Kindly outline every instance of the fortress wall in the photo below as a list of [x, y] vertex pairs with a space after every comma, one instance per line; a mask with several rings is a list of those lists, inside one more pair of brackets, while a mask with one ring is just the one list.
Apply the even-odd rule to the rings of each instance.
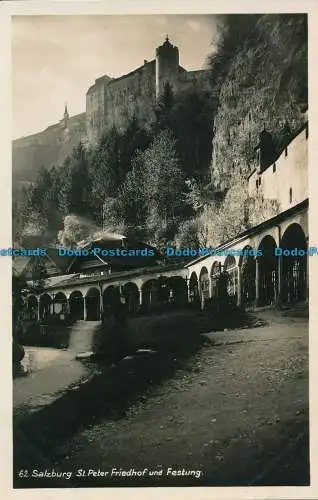
[[146, 63], [135, 71], [116, 79], [111, 79], [105, 76], [97, 80], [87, 93], [86, 102], [86, 123], [88, 143], [95, 144], [99, 140], [103, 132], [115, 125], [119, 130], [127, 125], [128, 120], [135, 115], [143, 124], [148, 119], [153, 111], [152, 108], [155, 101], [155, 61], [151, 61]]
[[114, 125], [120, 129], [126, 126], [128, 120], [135, 116], [144, 124], [151, 117], [156, 98], [155, 91], [155, 61], [151, 61], [135, 71], [121, 78], [115, 80], [110, 83], [107, 88], [106, 107], [106, 120], [105, 124], [107, 128]]
[[105, 120], [106, 92], [107, 86], [111, 79], [105, 75], [105, 76], [95, 80], [95, 84], [89, 89], [86, 95], [86, 126], [88, 142], [93, 144], [97, 142], [98, 137], [104, 126]]

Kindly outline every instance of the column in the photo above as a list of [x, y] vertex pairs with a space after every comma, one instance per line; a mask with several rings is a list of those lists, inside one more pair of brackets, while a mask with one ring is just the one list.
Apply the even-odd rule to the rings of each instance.
[[256, 264], [255, 283], [256, 301], [256, 306], [260, 305], [259, 304], [260, 288], [260, 263], [258, 258], [256, 258]]
[[190, 278], [188, 278], [186, 279], [187, 291], [187, 297], [188, 303], [191, 303], [191, 293]]
[[100, 309], [99, 314], [100, 312], [100, 320], [102, 320], [103, 316], [103, 311], [104, 313], [103, 306], [103, 299], [102, 290], [100, 290], [100, 294], [99, 298], [100, 304], [99, 302]]
[[41, 318], [40, 317], [40, 297], [37, 297], [37, 319], [39, 322]]
[[87, 321], [87, 307], [86, 298], [84, 295], [83, 300], [84, 316], [84, 320]]
[[282, 302], [283, 294], [283, 257], [284, 256], [280, 255], [276, 258], [278, 259], [277, 274], [277, 281], [278, 279], [277, 288], [277, 299], [276, 301], [278, 304]]
[[142, 306], [143, 304], [143, 298], [142, 287], [140, 287], [139, 289], [138, 287], [139, 295], [139, 306]]
[[212, 300], [213, 298], [213, 279], [210, 271], [209, 280], [209, 296]]
[[241, 278], [242, 274], [242, 270], [240, 264], [237, 268], [237, 306], [240, 307], [242, 306], [242, 280]]

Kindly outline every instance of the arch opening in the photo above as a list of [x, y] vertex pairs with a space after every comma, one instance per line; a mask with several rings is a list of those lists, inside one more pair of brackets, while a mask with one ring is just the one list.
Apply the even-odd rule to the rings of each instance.
[[256, 259], [251, 255], [252, 249], [249, 245], [243, 249], [243, 253], [241, 261], [241, 276], [242, 284], [241, 282], [242, 290], [242, 305], [248, 308], [254, 306], [256, 298]]
[[77, 320], [83, 320], [84, 318], [84, 298], [81, 292], [79, 291], [76, 291], [72, 292], [69, 298], [69, 303], [70, 315], [72, 319]]
[[176, 307], [182, 307], [187, 303], [188, 299], [188, 294], [186, 280], [179, 276], [174, 276], [169, 278], [170, 294], [169, 298], [170, 302]]
[[236, 300], [237, 296], [238, 286], [238, 269], [236, 263], [235, 257], [232, 255], [228, 255], [225, 260], [224, 265], [224, 272], [227, 278], [227, 290], [228, 296], [232, 298], [234, 300]]
[[104, 290], [102, 299], [103, 301], [103, 312], [105, 317], [108, 317], [112, 315], [113, 311], [117, 308], [120, 303], [120, 290], [118, 286], [110, 285]]
[[158, 284], [156, 279], [151, 279], [144, 283], [142, 287], [142, 305], [144, 309], [148, 309], [154, 307], [160, 303], [160, 300], [163, 300], [168, 297], [168, 292], [161, 282], [161, 288]]
[[272, 236], [268, 235], [264, 237], [259, 246], [259, 250], [262, 251], [262, 255], [258, 257], [259, 275], [259, 297], [257, 305], [262, 306], [271, 305], [277, 303], [278, 289], [278, 260], [275, 255], [276, 243]]
[[67, 298], [63, 292], [58, 292], [54, 298], [54, 313], [60, 316], [65, 316], [67, 313], [68, 305]]
[[300, 225], [296, 224], [291, 224], [286, 230], [282, 238], [281, 247], [283, 250], [294, 251], [294, 255], [282, 255], [282, 302], [289, 303], [307, 300], [307, 244], [305, 235]]
[[28, 298], [27, 307], [28, 312], [28, 316], [30, 320], [37, 320], [38, 302], [36, 296], [32, 295], [31, 294]]
[[44, 320], [50, 317], [51, 311], [52, 300], [50, 296], [50, 295], [46, 294], [41, 295], [40, 300], [40, 319], [43, 320]]
[[94, 288], [90, 288], [86, 294], [85, 298], [86, 310], [86, 320], [89, 321], [98, 321], [100, 318], [100, 293], [98, 289]]
[[189, 282], [189, 302], [192, 304], [198, 304], [200, 301], [199, 287], [198, 280], [196, 272], [192, 271]]
[[216, 298], [218, 295], [218, 284], [221, 273], [221, 262], [217, 261], [213, 263], [211, 270], [211, 298]]
[[128, 314], [132, 315], [138, 311], [139, 303], [139, 292], [138, 288], [136, 284], [132, 282], [128, 282], [123, 286], [122, 290], [122, 294], [125, 300], [125, 302]]

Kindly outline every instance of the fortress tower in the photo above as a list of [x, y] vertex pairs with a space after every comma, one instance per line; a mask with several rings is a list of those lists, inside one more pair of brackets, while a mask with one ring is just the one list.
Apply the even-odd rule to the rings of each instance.
[[179, 62], [179, 52], [178, 47], [172, 45], [167, 35], [164, 43], [156, 49], [156, 98], [158, 98], [163, 92], [165, 84], [168, 83], [170, 84], [172, 88], [178, 86]]
[[94, 144], [99, 140], [104, 132], [114, 126], [120, 130], [124, 128], [133, 116], [143, 125], [154, 119], [154, 108], [157, 100], [164, 90], [165, 84], [169, 82], [174, 94], [187, 87], [204, 88], [208, 83], [208, 72], [204, 70], [187, 71], [179, 65], [179, 49], [171, 43], [167, 35], [163, 44], [156, 48], [156, 58], [150, 61], [143, 60], [143, 64], [127, 74], [114, 78], [104, 75], [96, 79], [94, 84], [89, 88], [86, 94], [86, 127], [88, 144]]

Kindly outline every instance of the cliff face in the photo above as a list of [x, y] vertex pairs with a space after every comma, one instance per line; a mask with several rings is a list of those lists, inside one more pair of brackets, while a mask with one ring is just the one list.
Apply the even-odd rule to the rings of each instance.
[[85, 121], [85, 113], [83, 113], [69, 118], [66, 124], [62, 122], [49, 127], [42, 132], [29, 136], [20, 138], [13, 141], [12, 154], [12, 164], [13, 180], [14, 184], [35, 180], [38, 169], [43, 165], [46, 167], [56, 166], [60, 166], [65, 158], [81, 140], [85, 141], [86, 134]]
[[307, 106], [307, 19], [305, 15], [264, 15], [259, 18], [230, 63], [228, 72], [220, 87], [218, 110], [215, 119], [215, 133], [213, 141], [213, 154], [211, 166], [211, 181], [216, 189], [222, 190], [230, 186], [233, 173], [249, 174], [256, 166], [257, 158], [255, 148], [259, 141], [259, 135], [264, 127], [272, 134], [278, 155], [283, 141], [287, 122], [290, 135], [294, 134], [306, 119], [304, 112]]

